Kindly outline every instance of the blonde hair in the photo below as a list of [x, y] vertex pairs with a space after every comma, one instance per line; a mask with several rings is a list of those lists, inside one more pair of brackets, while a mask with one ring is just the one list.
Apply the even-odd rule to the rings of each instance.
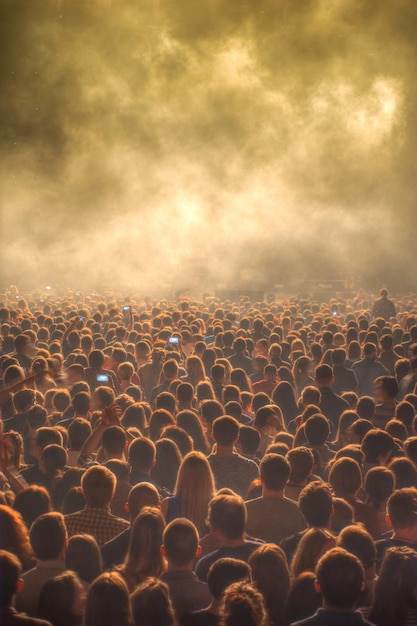
[[194, 389], [198, 383], [206, 380], [205, 369], [202, 360], [197, 355], [192, 355], [187, 358], [186, 363], [186, 368], [188, 376], [188, 381], [193, 385]]
[[328, 531], [322, 528], [312, 528], [305, 533], [302, 538], [294, 555], [291, 565], [291, 574], [294, 579], [300, 574], [307, 571], [314, 572], [319, 559], [326, 552], [325, 548], [326, 544], [334, 544], [328, 547], [328, 550], [336, 545], [335, 537]]
[[181, 499], [181, 505], [182, 515], [195, 524], [200, 533], [204, 528], [208, 512], [208, 504], [215, 492], [215, 485], [212, 471], [205, 455], [200, 452], [194, 451], [185, 456], [180, 466], [174, 493]]
[[231, 384], [231, 377], [232, 367], [230, 361], [226, 358], [219, 358], [215, 360], [215, 364], [220, 364], [224, 365], [225, 369], [225, 374], [224, 385], [226, 386]]
[[160, 551], [165, 523], [163, 516], [159, 509], [151, 507], [145, 507], [138, 516], [132, 526], [129, 548], [124, 564], [119, 571], [126, 581], [129, 587], [133, 589], [137, 584], [144, 581], [147, 577], [152, 576], [158, 577], [165, 569], [165, 564]]

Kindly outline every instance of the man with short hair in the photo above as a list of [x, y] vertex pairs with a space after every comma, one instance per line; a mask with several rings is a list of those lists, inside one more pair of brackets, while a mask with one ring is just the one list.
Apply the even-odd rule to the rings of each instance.
[[216, 496], [210, 501], [209, 508], [209, 524], [213, 540], [221, 547], [201, 558], [198, 562], [195, 569], [196, 573], [200, 580], [206, 581], [209, 570], [212, 564], [221, 558], [233, 558], [247, 562], [252, 552], [258, 548], [261, 543], [257, 541], [245, 539], [245, 535], [247, 515], [245, 503], [239, 495], [221, 494]]
[[81, 511], [69, 514], [65, 516], [65, 522], [69, 536], [81, 533], [91, 534], [96, 540], [99, 546], [101, 546], [108, 541], [117, 535], [129, 526], [129, 522], [110, 513], [110, 503], [113, 497], [116, 485], [116, 479], [113, 473], [104, 466], [97, 465], [89, 468], [83, 475], [81, 481], [82, 492], [86, 501], [86, 507]]
[[261, 392], [265, 393], [271, 398], [274, 390], [278, 383], [278, 376], [277, 369], [276, 365], [272, 364], [267, 364], [263, 370], [263, 376], [261, 380], [252, 384], [252, 390], [254, 394]]
[[333, 548], [320, 558], [316, 570], [316, 591], [322, 595], [322, 607], [311, 617], [293, 624], [292, 626], [372, 626], [372, 624], [364, 619], [359, 611], [355, 611], [356, 604], [365, 585], [364, 569], [358, 558], [341, 548]]
[[399, 398], [400, 400], [404, 399], [406, 395], [410, 393], [414, 393], [417, 383], [417, 356], [415, 356], [410, 359], [411, 368], [411, 372], [403, 377], [400, 383]]
[[283, 495], [290, 475], [291, 467], [287, 459], [277, 454], [266, 454], [263, 458], [260, 465], [260, 476], [262, 487], [262, 496], [246, 502], [247, 514], [247, 521], [246, 528], [249, 535], [260, 539], [268, 543], [278, 543], [283, 539], [306, 528], [306, 522], [297, 504]]
[[208, 588], [212, 596], [212, 602], [207, 608], [193, 613], [189, 616], [186, 622], [187, 626], [218, 626], [220, 619], [220, 612], [223, 595], [226, 589], [233, 583], [242, 581], [251, 582], [251, 570], [248, 564], [242, 561], [231, 558], [221, 558], [212, 565], [209, 570], [207, 580]]
[[377, 541], [376, 543], [377, 551], [377, 560], [379, 567], [382, 562], [387, 550], [392, 547], [407, 546], [417, 550], [417, 489], [413, 488], [405, 488], [395, 491], [389, 498], [387, 504], [387, 512], [386, 521], [393, 531], [391, 537]]
[[337, 348], [332, 351], [331, 355], [333, 367], [334, 380], [333, 387], [332, 387], [335, 394], [341, 395], [343, 392], [356, 391], [358, 383], [355, 373], [350, 369], [346, 367], [346, 351], [342, 348]]
[[378, 402], [375, 408], [375, 412], [371, 420], [375, 428], [385, 429], [386, 424], [392, 419], [394, 418], [397, 404], [396, 399], [399, 389], [398, 382], [394, 376], [381, 376], [376, 379], [374, 385], [374, 393], [375, 397]]
[[223, 416], [216, 419], [213, 424], [213, 437], [216, 443], [216, 450], [207, 458], [213, 472], [217, 489], [226, 487], [231, 489], [240, 496], [245, 497], [252, 481], [258, 477], [259, 473], [257, 463], [240, 455], [235, 452], [235, 446], [237, 443], [239, 435], [239, 424], [236, 419], [229, 416]]
[[159, 578], [168, 585], [172, 603], [178, 619], [180, 623], [189, 613], [203, 609], [210, 603], [211, 597], [207, 585], [199, 580], [193, 570], [194, 559], [200, 555], [198, 531], [192, 522], [184, 518], [178, 518], [167, 525], [164, 531], [161, 551], [167, 562], [167, 571], [163, 572]]
[[322, 528], [331, 531], [331, 517], [333, 513], [333, 503], [331, 490], [327, 484], [319, 481], [315, 481], [308, 484], [301, 492], [298, 503], [299, 508], [308, 526], [308, 528], [292, 535], [282, 540], [279, 545], [284, 551], [287, 557], [288, 563], [291, 563], [292, 558], [302, 538], [307, 531], [312, 528]]
[[380, 376], [390, 375], [388, 371], [377, 359], [377, 349], [374, 343], [366, 342], [363, 349], [364, 358], [353, 364], [352, 368], [358, 380], [358, 392], [359, 396], [373, 396], [374, 386], [375, 380]]
[[0, 550], [0, 578], [1, 582], [0, 589], [0, 623], [4, 626], [52, 626], [49, 622], [42, 620], [33, 618], [18, 612], [13, 607], [13, 601], [15, 594], [23, 589], [22, 568], [19, 559], [13, 554], [4, 550]]
[[291, 467], [291, 471], [288, 482], [285, 488], [285, 496], [293, 501], [298, 502], [300, 494], [310, 478], [314, 465], [314, 456], [312, 450], [305, 446], [301, 446], [290, 450], [289, 450], [286, 457], [289, 462]]
[[254, 369], [252, 359], [248, 356], [245, 353], [247, 349], [247, 345], [245, 339], [241, 337], [239, 337], [234, 340], [233, 344], [234, 354], [227, 358], [231, 364], [233, 369], [243, 369], [249, 377], [253, 373]]
[[374, 303], [372, 311], [373, 318], [382, 318], [388, 320], [392, 317], [396, 317], [396, 311], [394, 303], [388, 299], [388, 291], [385, 287], [380, 290], [380, 296]]
[[334, 382], [333, 368], [328, 365], [324, 364], [316, 367], [315, 372], [315, 382], [320, 391], [320, 401], [319, 406], [322, 413], [331, 423], [334, 433], [338, 432], [337, 431], [339, 419], [342, 413], [350, 408], [348, 402], [339, 396], [331, 389]]
[[67, 532], [63, 517], [60, 513], [52, 512], [41, 515], [33, 523], [30, 530], [30, 541], [32, 549], [38, 561], [35, 567], [22, 575], [24, 583], [22, 590], [16, 595], [16, 609], [36, 618], [38, 614], [38, 602], [41, 589], [46, 582], [55, 576], [60, 574], [66, 569], [65, 562], [65, 552], [67, 541]]
[[174, 358], [171, 358], [164, 362], [162, 369], [162, 382], [152, 389], [149, 401], [153, 409], [155, 408], [155, 404], [157, 396], [161, 393], [165, 391], [169, 391], [169, 388], [172, 381], [178, 378], [178, 364]]

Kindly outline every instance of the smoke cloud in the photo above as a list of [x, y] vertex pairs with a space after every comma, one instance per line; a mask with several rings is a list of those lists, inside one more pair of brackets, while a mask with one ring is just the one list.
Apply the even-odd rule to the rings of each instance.
[[1, 97], [3, 184], [2, 235], [2, 282], [33, 286], [50, 284], [82, 289], [110, 286], [147, 291], [225, 287], [233, 285], [266, 286], [291, 282], [294, 278], [358, 276], [369, 285], [379, 281], [399, 289], [415, 287], [416, 240], [417, 40], [417, 6], [414, 0], [386, 0], [381, 3], [343, 0], [246, 0], [236, 3], [229, 0], [88, 0], [1, 0], [2, 81]]

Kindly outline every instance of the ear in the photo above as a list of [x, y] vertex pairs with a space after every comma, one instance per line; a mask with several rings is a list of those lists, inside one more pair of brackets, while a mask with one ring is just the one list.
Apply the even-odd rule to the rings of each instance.
[[364, 591], [366, 587], [365, 582], [363, 582], [361, 588], [362, 593]]
[[386, 514], [385, 519], [386, 522], [389, 527], [392, 528], [393, 526], [392, 527], [392, 522], [388, 514]]
[[20, 593], [23, 589], [24, 585], [24, 580], [21, 578], [19, 578], [19, 579], [16, 586], [16, 593]]
[[130, 513], [129, 504], [126, 502], [124, 506], [124, 508], [125, 512], [129, 514]]
[[317, 593], [321, 594], [322, 592], [321, 587], [317, 580], [316, 580], [314, 584], [315, 590]]
[[201, 554], [202, 550], [201, 546], [199, 545], [197, 548], [195, 555], [196, 558], [199, 558]]
[[161, 554], [165, 559], [166, 557], [166, 550], [164, 545], [162, 545], [160, 549]]

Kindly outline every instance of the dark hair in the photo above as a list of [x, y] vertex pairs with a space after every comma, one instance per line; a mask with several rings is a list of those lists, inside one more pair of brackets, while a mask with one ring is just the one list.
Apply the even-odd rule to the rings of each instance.
[[410, 459], [406, 458], [396, 458], [391, 461], [389, 465], [389, 469], [394, 473], [395, 479], [396, 489], [400, 489], [410, 487], [417, 487], [417, 470], [415, 466]]
[[342, 498], [354, 496], [360, 488], [362, 480], [360, 467], [358, 463], [352, 459], [348, 458], [342, 458], [335, 461], [330, 470], [329, 475], [329, 481], [335, 493], [335, 495]]
[[0, 589], [0, 605], [2, 609], [10, 606], [17, 589], [17, 585], [21, 575], [22, 567], [18, 558], [13, 554], [5, 550], [0, 550], [0, 578], [1, 582]]
[[48, 580], [43, 586], [40, 592], [38, 603], [38, 616], [48, 621], [55, 626], [73, 626], [81, 622], [80, 616], [74, 614], [73, 609], [76, 595], [77, 587], [82, 591], [82, 586], [75, 572], [67, 571]]
[[209, 569], [207, 577], [207, 582], [210, 593], [214, 599], [220, 599], [227, 588], [232, 584], [239, 581], [251, 580], [251, 569], [247, 563], [233, 558], [221, 558], [214, 562]]
[[395, 377], [391, 376], [379, 376], [374, 382], [375, 387], [378, 387], [385, 391], [391, 398], [396, 398], [399, 390], [399, 386], [397, 381]]
[[303, 572], [294, 579], [288, 595], [286, 606], [286, 623], [290, 625], [313, 615], [322, 604], [321, 594], [315, 589], [315, 575], [311, 572]]
[[168, 586], [162, 581], [156, 578], [148, 577], [143, 583], [137, 586], [131, 596], [131, 601], [134, 626], [176, 626], [177, 622], [171, 601]]
[[301, 491], [298, 502], [299, 507], [306, 520], [307, 524], [311, 527], [323, 527], [327, 525], [331, 517], [333, 505], [332, 500], [332, 494], [328, 485], [319, 481], [315, 481], [310, 483]]
[[227, 539], [238, 539], [242, 537], [245, 531], [247, 515], [245, 503], [241, 497], [237, 495], [218, 494], [210, 501], [209, 508], [209, 520], [210, 526], [219, 530], [224, 534]]
[[149, 438], [143, 437], [138, 437], [130, 443], [128, 451], [128, 460], [133, 470], [143, 469], [146, 472], [151, 470], [154, 464], [156, 455], [156, 448], [154, 443]]
[[102, 447], [111, 455], [117, 455], [122, 454], [126, 444], [126, 434], [124, 430], [121, 426], [113, 425], [105, 429], [102, 435]]
[[31, 526], [30, 533], [30, 542], [33, 550], [37, 558], [41, 560], [48, 560], [57, 559], [63, 549], [67, 535], [67, 532], [63, 515], [56, 512], [49, 512], [38, 517]]
[[394, 530], [413, 527], [417, 522], [417, 489], [413, 488], [404, 488], [393, 493], [388, 500], [387, 507], [387, 512]]
[[175, 425], [175, 420], [171, 413], [164, 409], [158, 409], [153, 412], [149, 421], [149, 436], [151, 440], [155, 442], [159, 439], [164, 428], [170, 425]]
[[91, 466], [83, 475], [81, 481], [81, 486], [87, 505], [93, 507], [98, 508], [103, 507], [109, 504], [114, 494], [116, 483], [116, 479], [114, 475], [110, 470], [103, 466]]
[[13, 505], [13, 508], [20, 513], [28, 529], [34, 521], [41, 515], [52, 511], [52, 507], [50, 495], [44, 487], [36, 485], [30, 485], [18, 493], [15, 498]]
[[259, 448], [260, 442], [261, 437], [259, 431], [250, 426], [244, 425], [240, 426], [239, 435], [239, 443], [241, 450], [243, 454], [249, 456], [253, 456]]
[[305, 427], [304, 431], [308, 442], [312, 445], [320, 445], [324, 444], [329, 437], [330, 433], [330, 427], [329, 422], [325, 416], [321, 414], [315, 414], [307, 419], [305, 423]]
[[284, 626], [285, 606], [290, 587], [290, 575], [285, 554], [281, 548], [274, 544], [265, 544], [256, 549], [251, 555], [248, 562], [252, 570], [253, 580], [254, 585], [263, 595], [270, 620], [274, 626]]
[[90, 404], [91, 400], [90, 398], [90, 394], [84, 391], [79, 391], [81, 392], [76, 393], [72, 399], [72, 405], [74, 410], [76, 414], [84, 415], [87, 414], [90, 409]]
[[393, 492], [395, 488], [395, 477], [392, 471], [385, 467], [373, 467], [367, 473], [365, 479], [364, 487], [368, 497], [366, 502], [370, 503], [377, 511], [384, 504]]
[[130, 605], [128, 589], [126, 584], [122, 577], [116, 572], [112, 572], [103, 574], [93, 581], [88, 593], [84, 625], [89, 626], [132, 626]]
[[340, 548], [334, 548], [327, 552], [320, 560], [317, 566], [316, 573], [317, 581], [327, 605], [331, 608], [342, 610], [348, 610], [353, 609], [360, 595], [364, 581], [364, 570], [362, 565], [357, 557]]
[[175, 566], [180, 567], [187, 565], [195, 558], [199, 542], [199, 537], [198, 532], [194, 524], [185, 518], [178, 518], [169, 523], [165, 529], [163, 535], [163, 543], [168, 561], [172, 562]]
[[380, 429], [374, 429], [369, 431], [368, 431], [362, 441], [362, 450], [365, 455], [365, 458], [368, 463], [379, 463], [379, 457], [385, 457], [389, 452], [393, 453], [395, 447], [395, 443], [392, 437], [386, 432]]
[[216, 441], [220, 446], [229, 447], [233, 445], [238, 438], [239, 432], [239, 424], [236, 419], [229, 416], [224, 416], [216, 419], [213, 424], [213, 436]]
[[226, 591], [224, 595], [219, 626], [267, 626], [268, 620], [263, 598], [261, 593], [260, 593], [247, 583], [238, 582], [231, 585]]
[[352, 525], [344, 528], [340, 533], [337, 540], [337, 546], [344, 549], [358, 558], [362, 564], [365, 570], [371, 568], [376, 563], [376, 547], [372, 537], [367, 530], [359, 525]]
[[68, 427], [68, 437], [69, 449], [75, 451], [80, 451], [83, 445], [92, 432], [92, 428], [90, 422], [83, 418], [77, 417], [72, 421]]
[[96, 540], [93, 536], [85, 534], [77, 534], [69, 538], [66, 550], [65, 557], [66, 568], [77, 573], [80, 579], [85, 582], [91, 584], [102, 572], [103, 568], [101, 554], [99, 547]]
[[369, 617], [376, 626], [407, 626], [407, 613], [409, 609], [414, 609], [415, 604], [414, 593], [417, 574], [417, 555], [415, 550], [405, 547], [392, 547], [387, 551], [380, 570], [374, 593], [374, 598]]
[[267, 489], [276, 492], [284, 490], [290, 476], [291, 468], [289, 461], [282, 456], [275, 454], [266, 454], [263, 458], [260, 465], [260, 475], [261, 481], [266, 488]]

